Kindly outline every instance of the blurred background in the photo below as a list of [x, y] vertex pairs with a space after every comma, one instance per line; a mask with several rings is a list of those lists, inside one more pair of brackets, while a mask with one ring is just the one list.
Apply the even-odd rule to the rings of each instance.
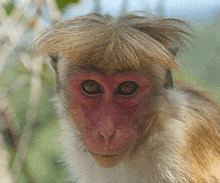
[[84, 15], [91, 12], [98, 12], [115, 16], [132, 11], [143, 11], [149, 16], [180, 18], [186, 21], [193, 27], [193, 36], [186, 45], [188, 50], [180, 50], [178, 54], [181, 71], [180, 73], [175, 73], [175, 78], [191, 82], [194, 86], [205, 88], [215, 100], [220, 101], [220, 0], [214, 0], [117, 0], [12, 0], [0, 0], [0, 182], [3, 183], [55, 183], [68, 182], [67, 173], [60, 159], [61, 154], [57, 138], [60, 132], [54, 107], [51, 99], [55, 93], [55, 83], [53, 74], [49, 66], [40, 58], [32, 58], [29, 49], [33, 41], [41, 31], [57, 22], [63, 21], [80, 15]]

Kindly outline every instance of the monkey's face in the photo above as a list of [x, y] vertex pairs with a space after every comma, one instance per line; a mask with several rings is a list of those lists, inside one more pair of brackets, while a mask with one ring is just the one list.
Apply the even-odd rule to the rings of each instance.
[[104, 167], [109, 167], [113, 166], [122, 160], [126, 151], [129, 151], [129, 147], [134, 143], [137, 132], [137, 129], [141, 126], [138, 123], [138, 118], [147, 112], [149, 107], [147, 104], [147, 99], [150, 94], [152, 84], [149, 79], [137, 73], [122, 75], [109, 74], [105, 76], [101, 74], [88, 72], [81, 72], [72, 76], [69, 80], [69, 86], [71, 101], [69, 101], [69, 107], [72, 112], [72, 117], [76, 126], [82, 131], [82, 140], [86, 146], [91, 155], [98, 164]]

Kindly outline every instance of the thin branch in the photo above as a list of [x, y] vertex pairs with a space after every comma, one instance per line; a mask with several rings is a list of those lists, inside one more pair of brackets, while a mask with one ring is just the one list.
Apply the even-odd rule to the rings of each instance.
[[100, 13], [101, 11], [100, 0], [94, 0], [95, 7], [94, 8], [94, 12]]
[[12, 170], [13, 182], [16, 182], [22, 169], [22, 165], [24, 161], [28, 147], [32, 132], [32, 127], [34, 123], [36, 115], [36, 108], [38, 105], [40, 96], [41, 84], [41, 77], [42, 69], [43, 59], [37, 59], [33, 60], [33, 69], [32, 67], [33, 75], [31, 81], [31, 93], [30, 97], [29, 106], [26, 115], [26, 124], [22, 132], [19, 143], [17, 151], [15, 157], [14, 162], [12, 166]]
[[129, 0], [125, 0], [122, 2], [121, 13], [119, 14], [123, 14], [127, 12], [128, 4]]

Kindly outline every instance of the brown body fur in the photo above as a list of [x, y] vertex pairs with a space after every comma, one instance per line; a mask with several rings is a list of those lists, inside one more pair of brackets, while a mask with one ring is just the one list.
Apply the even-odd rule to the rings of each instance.
[[[35, 43], [34, 48], [35, 54], [47, 55], [52, 56], [52, 65], [56, 73], [56, 78], [58, 86], [58, 111], [60, 118], [61, 127], [63, 128], [63, 146], [66, 150], [65, 155], [70, 157], [65, 157], [70, 172], [72, 176], [71, 180], [78, 180], [78, 182], [119, 182], [123, 183], [128, 182], [184, 182], [207, 183], [220, 183], [220, 110], [218, 105], [209, 98], [202, 92], [181, 83], [176, 83], [174, 89], [165, 89], [163, 85], [167, 82], [166, 73], [167, 69], [178, 69], [175, 56], [172, 52], [177, 47], [184, 46], [183, 41], [188, 34], [183, 28], [186, 24], [180, 20], [148, 18], [130, 15], [127, 15], [114, 19], [95, 14], [90, 14], [78, 18], [60, 23], [45, 31]], [[153, 91], [151, 92], [150, 109], [148, 113], [140, 118], [143, 122], [142, 126], [139, 130], [141, 135], [136, 140], [122, 164], [117, 167], [107, 171], [86, 161], [87, 156], [82, 155], [83, 160], [78, 160], [81, 156], [76, 153], [85, 148], [82, 144], [80, 137], [80, 129], [76, 129], [71, 117], [69, 109], [69, 104], [70, 96], [67, 82], [72, 74], [80, 69], [85, 69], [92, 72], [98, 72], [104, 74], [110, 71], [119, 73], [138, 72], [145, 74], [145, 72], [153, 84]], [[72, 129], [73, 135], [66, 131], [66, 126]], [[77, 157], [72, 157], [71, 153], [75, 153]], [[72, 141], [65, 140], [70, 136]], [[77, 148], [71, 147], [77, 143]], [[76, 140], [73, 136], [79, 136]], [[78, 165], [77, 169], [73, 167]], [[97, 173], [99, 170], [101, 174]]]

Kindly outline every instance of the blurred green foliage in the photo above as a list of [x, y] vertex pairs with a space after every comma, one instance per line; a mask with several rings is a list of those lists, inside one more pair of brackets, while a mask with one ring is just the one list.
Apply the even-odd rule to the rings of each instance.
[[180, 50], [180, 52], [178, 55], [180, 58], [180, 63], [181, 73], [175, 73], [176, 78], [187, 81], [192, 83], [196, 86], [200, 86], [204, 88], [212, 93], [212, 97], [220, 102], [220, 31], [220, 25], [217, 21], [217, 23], [210, 26], [201, 27], [194, 30], [194, 34], [192, 38], [186, 43], [187, 51]]
[[185, 66], [188, 70], [192, 70], [196, 77], [198, 77], [203, 80], [204, 80], [210, 84], [215, 86], [220, 87], [220, 31], [219, 33], [220, 28], [220, 24], [218, 23], [217, 23], [210, 26], [202, 28], [195, 30], [195, 35], [194, 39], [192, 39], [190, 44], [187, 44], [187, 49], [188, 47], [189, 51], [186, 55], [185, 53], [181, 55], [182, 61]]
[[[75, 2], [75, 4], [79, 2], [79, 0], [56, 0], [56, 2], [58, 6], [58, 7], [62, 12], [63, 10], [66, 6], [70, 4], [74, 4]], [[10, 15], [10, 13], [14, 10], [15, 6], [15, 0], [10, 0], [10, 1], [6, 3], [3, 5], [8, 15]]]
[[[57, 124], [57, 119], [55, 111], [53, 102], [51, 100], [55, 93], [55, 83], [52, 72], [48, 66], [45, 64], [43, 65], [42, 84], [42, 88], [40, 96], [40, 101], [38, 106], [36, 110], [37, 113], [33, 127], [33, 132], [27, 153], [25, 163], [25, 171], [21, 172], [18, 182], [20, 183], [31, 182], [38, 182], [57, 183], [62, 182], [66, 178], [64, 169], [59, 157], [61, 154], [59, 147], [59, 143], [57, 137], [60, 132], [59, 128]], [[18, 61], [13, 65], [9, 67], [5, 67], [0, 77], [0, 87], [1, 93], [9, 95], [10, 99], [10, 103], [14, 109], [14, 111], [22, 129], [26, 124], [26, 113], [28, 106], [30, 91], [30, 82], [32, 74], [23, 67], [22, 63]], [[22, 81], [26, 83], [21, 90], [16, 87], [15, 90], [10, 87], [18, 80]], [[11, 167], [13, 160], [14, 156], [14, 152], [9, 147], [9, 151], [11, 156], [10, 163], [9, 161]], [[20, 134], [21, 130], [16, 133]]]
[[3, 5], [8, 15], [10, 15], [10, 14], [13, 10], [15, 7], [15, 1], [13, 0], [11, 0], [7, 3], [6, 3]]
[[80, 1], [78, 0], [56, 0], [57, 4], [59, 9], [62, 10], [69, 4], [77, 3]]

